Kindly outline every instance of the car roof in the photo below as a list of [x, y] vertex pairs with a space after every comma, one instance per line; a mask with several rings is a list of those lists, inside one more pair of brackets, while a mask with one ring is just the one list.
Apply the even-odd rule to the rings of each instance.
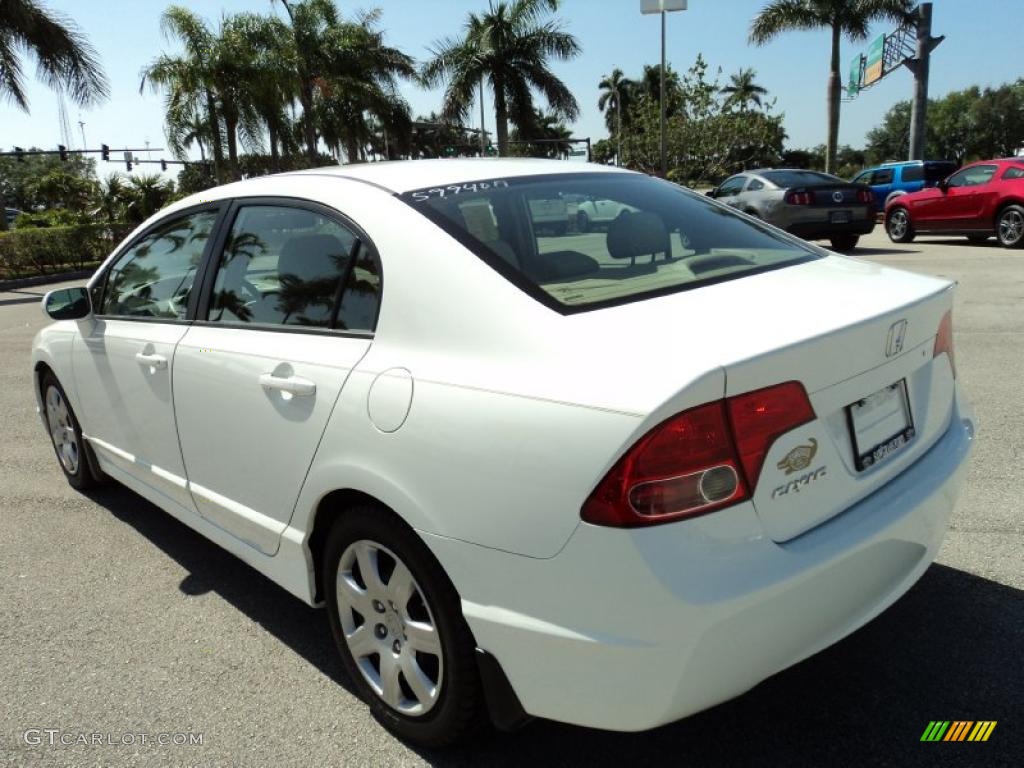
[[401, 193], [416, 189], [458, 183], [537, 175], [581, 173], [634, 172], [611, 166], [588, 163], [572, 163], [562, 160], [515, 158], [461, 158], [457, 159], [434, 159], [390, 161], [322, 167], [281, 175], [308, 175], [329, 176], [365, 182], [394, 193]]

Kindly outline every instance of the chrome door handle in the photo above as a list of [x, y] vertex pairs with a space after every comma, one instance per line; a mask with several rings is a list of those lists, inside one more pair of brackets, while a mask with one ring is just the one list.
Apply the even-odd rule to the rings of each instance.
[[151, 367], [157, 369], [165, 369], [167, 366], [167, 360], [164, 356], [156, 354], [147, 354], [140, 352], [135, 355], [136, 362], [145, 367]]
[[315, 394], [316, 390], [316, 384], [312, 381], [298, 376], [280, 377], [274, 376], [272, 372], [264, 373], [259, 376], [259, 383], [263, 388], [287, 392], [296, 396], [310, 396]]

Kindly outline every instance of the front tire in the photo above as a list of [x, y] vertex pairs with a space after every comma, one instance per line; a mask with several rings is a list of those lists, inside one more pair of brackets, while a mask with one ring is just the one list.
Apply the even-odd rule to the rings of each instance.
[[44, 412], [53, 447], [60, 466], [69, 484], [77, 490], [84, 491], [95, 486], [98, 482], [90, 470], [87, 444], [85, 443], [79, 423], [61, 385], [52, 372], [46, 371], [42, 377], [40, 385], [43, 401]]
[[907, 209], [901, 206], [897, 206], [890, 210], [886, 218], [885, 226], [887, 234], [892, 242], [899, 243], [908, 243], [913, 241], [915, 235], [912, 223]]
[[996, 235], [1000, 245], [1006, 248], [1019, 248], [1024, 247], [1024, 207], [1017, 205], [1009, 205], [1001, 210], [997, 218], [996, 229]]
[[859, 236], [855, 235], [842, 235], [829, 238], [833, 249], [840, 252], [848, 252], [855, 249], [859, 241]]
[[475, 643], [462, 615], [458, 595], [440, 565], [416, 534], [390, 511], [372, 504], [348, 509], [333, 526], [326, 543], [322, 574], [330, 627], [346, 671], [377, 719], [398, 737], [421, 746], [435, 748], [451, 744], [464, 737], [483, 712], [480, 682], [475, 657]]

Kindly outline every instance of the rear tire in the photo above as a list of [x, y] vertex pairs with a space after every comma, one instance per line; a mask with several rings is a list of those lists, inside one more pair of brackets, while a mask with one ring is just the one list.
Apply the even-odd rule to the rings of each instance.
[[[483, 721], [484, 708], [473, 637], [461, 613], [459, 596], [438, 562], [417, 535], [388, 509], [369, 504], [347, 509], [328, 534], [321, 570], [330, 628], [349, 677], [377, 719], [397, 737], [430, 749], [450, 745], [467, 735], [471, 727]], [[369, 579], [363, 574], [363, 567], [371, 572]]]
[[1024, 247], [1024, 207], [1014, 204], [1007, 206], [1000, 211], [997, 217], [996, 228], [996, 237], [1002, 247], [1014, 249]]
[[885, 226], [887, 234], [892, 242], [901, 243], [908, 243], [913, 241], [915, 235], [912, 223], [906, 208], [901, 205], [891, 209], [886, 216]]
[[43, 399], [43, 410], [51, 440], [59, 465], [70, 485], [77, 490], [84, 491], [97, 485], [97, 479], [90, 470], [90, 460], [95, 461], [88, 453], [89, 449], [83, 437], [79, 422], [60, 383], [52, 372], [46, 371], [41, 378], [40, 389]]
[[855, 249], [859, 241], [859, 236], [855, 235], [842, 235], [829, 238], [833, 249], [840, 252], [848, 252]]

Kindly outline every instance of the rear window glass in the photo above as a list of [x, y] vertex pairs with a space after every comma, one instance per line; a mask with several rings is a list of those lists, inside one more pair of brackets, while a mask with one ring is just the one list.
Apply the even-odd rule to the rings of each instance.
[[924, 178], [924, 167], [921, 165], [912, 165], [908, 166], [903, 166], [901, 173], [901, 178], [903, 182], [913, 182], [922, 181]]
[[487, 180], [415, 190], [399, 196], [524, 290], [547, 305], [564, 312], [622, 303], [818, 259], [816, 252], [736, 214], [725, 207], [675, 185], [640, 174], [584, 173]]
[[770, 171], [762, 172], [761, 176], [765, 178], [780, 188], [820, 184], [846, 183], [837, 177], [827, 174], [818, 172], [801, 170], [793, 170], [791, 171]]

